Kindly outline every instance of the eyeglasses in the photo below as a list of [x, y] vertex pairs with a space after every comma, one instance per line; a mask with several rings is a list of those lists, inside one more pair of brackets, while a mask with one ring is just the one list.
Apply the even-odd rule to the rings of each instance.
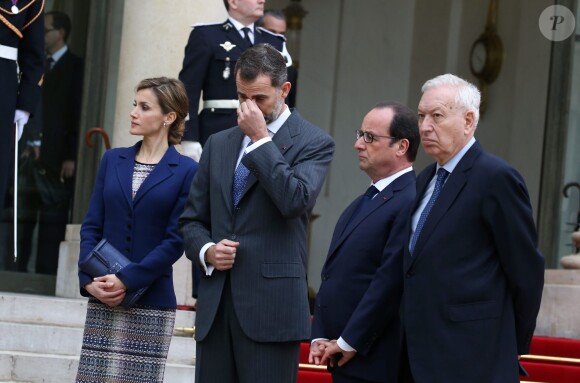
[[384, 138], [397, 139], [396, 137], [390, 136], [383, 136], [374, 134], [370, 132], [364, 131], [363, 131], [359, 129], [355, 131], [357, 140], [363, 137], [365, 143], [372, 143], [377, 138]]

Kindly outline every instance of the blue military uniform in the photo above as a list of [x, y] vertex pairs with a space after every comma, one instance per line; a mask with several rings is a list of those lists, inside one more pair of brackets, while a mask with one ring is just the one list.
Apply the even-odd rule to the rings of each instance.
[[[237, 125], [237, 93], [234, 73], [235, 65], [242, 52], [251, 45], [244, 39], [229, 20], [221, 24], [201, 25], [195, 25], [187, 43], [183, 65], [179, 78], [185, 85], [190, 103], [189, 110], [190, 119], [186, 124], [185, 141], [198, 141], [203, 145], [210, 135], [217, 132]], [[281, 52], [284, 48], [284, 37], [270, 32], [257, 26], [254, 31], [254, 44], [269, 43]], [[203, 90], [204, 108], [198, 116], [199, 101]]]
[[15, 110], [18, 109], [33, 113], [40, 98], [40, 88], [42, 84], [44, 61], [44, 21], [43, 12], [44, 0], [24, 0], [16, 1], [14, 5], [18, 8], [16, 13], [12, 11], [13, 1], [9, 0], [0, 0], [0, 82], [1, 86], [0, 99], [0, 207], [4, 206], [6, 189], [13, 174], [11, 167], [13, 155], [13, 146], [15, 130], [14, 123]]

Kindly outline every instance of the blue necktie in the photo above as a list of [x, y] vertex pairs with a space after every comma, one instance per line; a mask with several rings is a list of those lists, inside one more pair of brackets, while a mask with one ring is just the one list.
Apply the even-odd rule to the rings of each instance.
[[449, 172], [443, 168], [440, 168], [437, 173], [437, 177], [434, 189], [432, 194], [427, 204], [421, 214], [414, 233], [413, 234], [410, 246], [409, 247], [410, 253], [413, 254], [414, 248], [419, 236], [431, 209], [435, 203], [440, 193], [446, 179], [449, 174]]
[[[238, 205], [247, 182], [247, 178], [250, 172], [244, 164], [240, 161], [234, 173], [233, 191], [232, 194], [234, 208]], [[244, 152], [242, 156], [242, 160], [246, 154], [244, 148]], [[251, 145], [253, 143], [250, 141], [247, 146]]]

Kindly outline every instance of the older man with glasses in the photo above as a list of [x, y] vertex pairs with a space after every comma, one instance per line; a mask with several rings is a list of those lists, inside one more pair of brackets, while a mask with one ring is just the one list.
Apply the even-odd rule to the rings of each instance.
[[[416, 114], [404, 105], [394, 102], [383, 102], [376, 105], [364, 118], [361, 129], [356, 131], [356, 141], [354, 147], [358, 154], [359, 166], [372, 181], [366, 193], [356, 198], [341, 215], [336, 225], [326, 262], [322, 270], [322, 282], [317, 296], [312, 331], [312, 341], [309, 359], [311, 363], [322, 364], [330, 357], [333, 383], [362, 382], [397, 382], [400, 347], [400, 328], [398, 316], [402, 285], [402, 262], [405, 243], [404, 238], [404, 225], [412, 202], [415, 197], [415, 176], [412, 167], [419, 145], [419, 134]], [[369, 311], [371, 307], [380, 309], [375, 312]], [[340, 352], [343, 357], [331, 356]]]

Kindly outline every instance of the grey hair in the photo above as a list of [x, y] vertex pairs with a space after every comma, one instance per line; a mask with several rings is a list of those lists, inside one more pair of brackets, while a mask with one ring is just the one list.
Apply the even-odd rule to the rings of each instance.
[[457, 76], [447, 73], [449, 74], [440, 75], [425, 82], [421, 89], [423, 93], [428, 90], [434, 88], [446, 86], [456, 88], [457, 91], [455, 97], [455, 101], [456, 105], [474, 113], [474, 128], [477, 128], [480, 115], [479, 109], [481, 101], [481, 95], [479, 89], [471, 83]]

